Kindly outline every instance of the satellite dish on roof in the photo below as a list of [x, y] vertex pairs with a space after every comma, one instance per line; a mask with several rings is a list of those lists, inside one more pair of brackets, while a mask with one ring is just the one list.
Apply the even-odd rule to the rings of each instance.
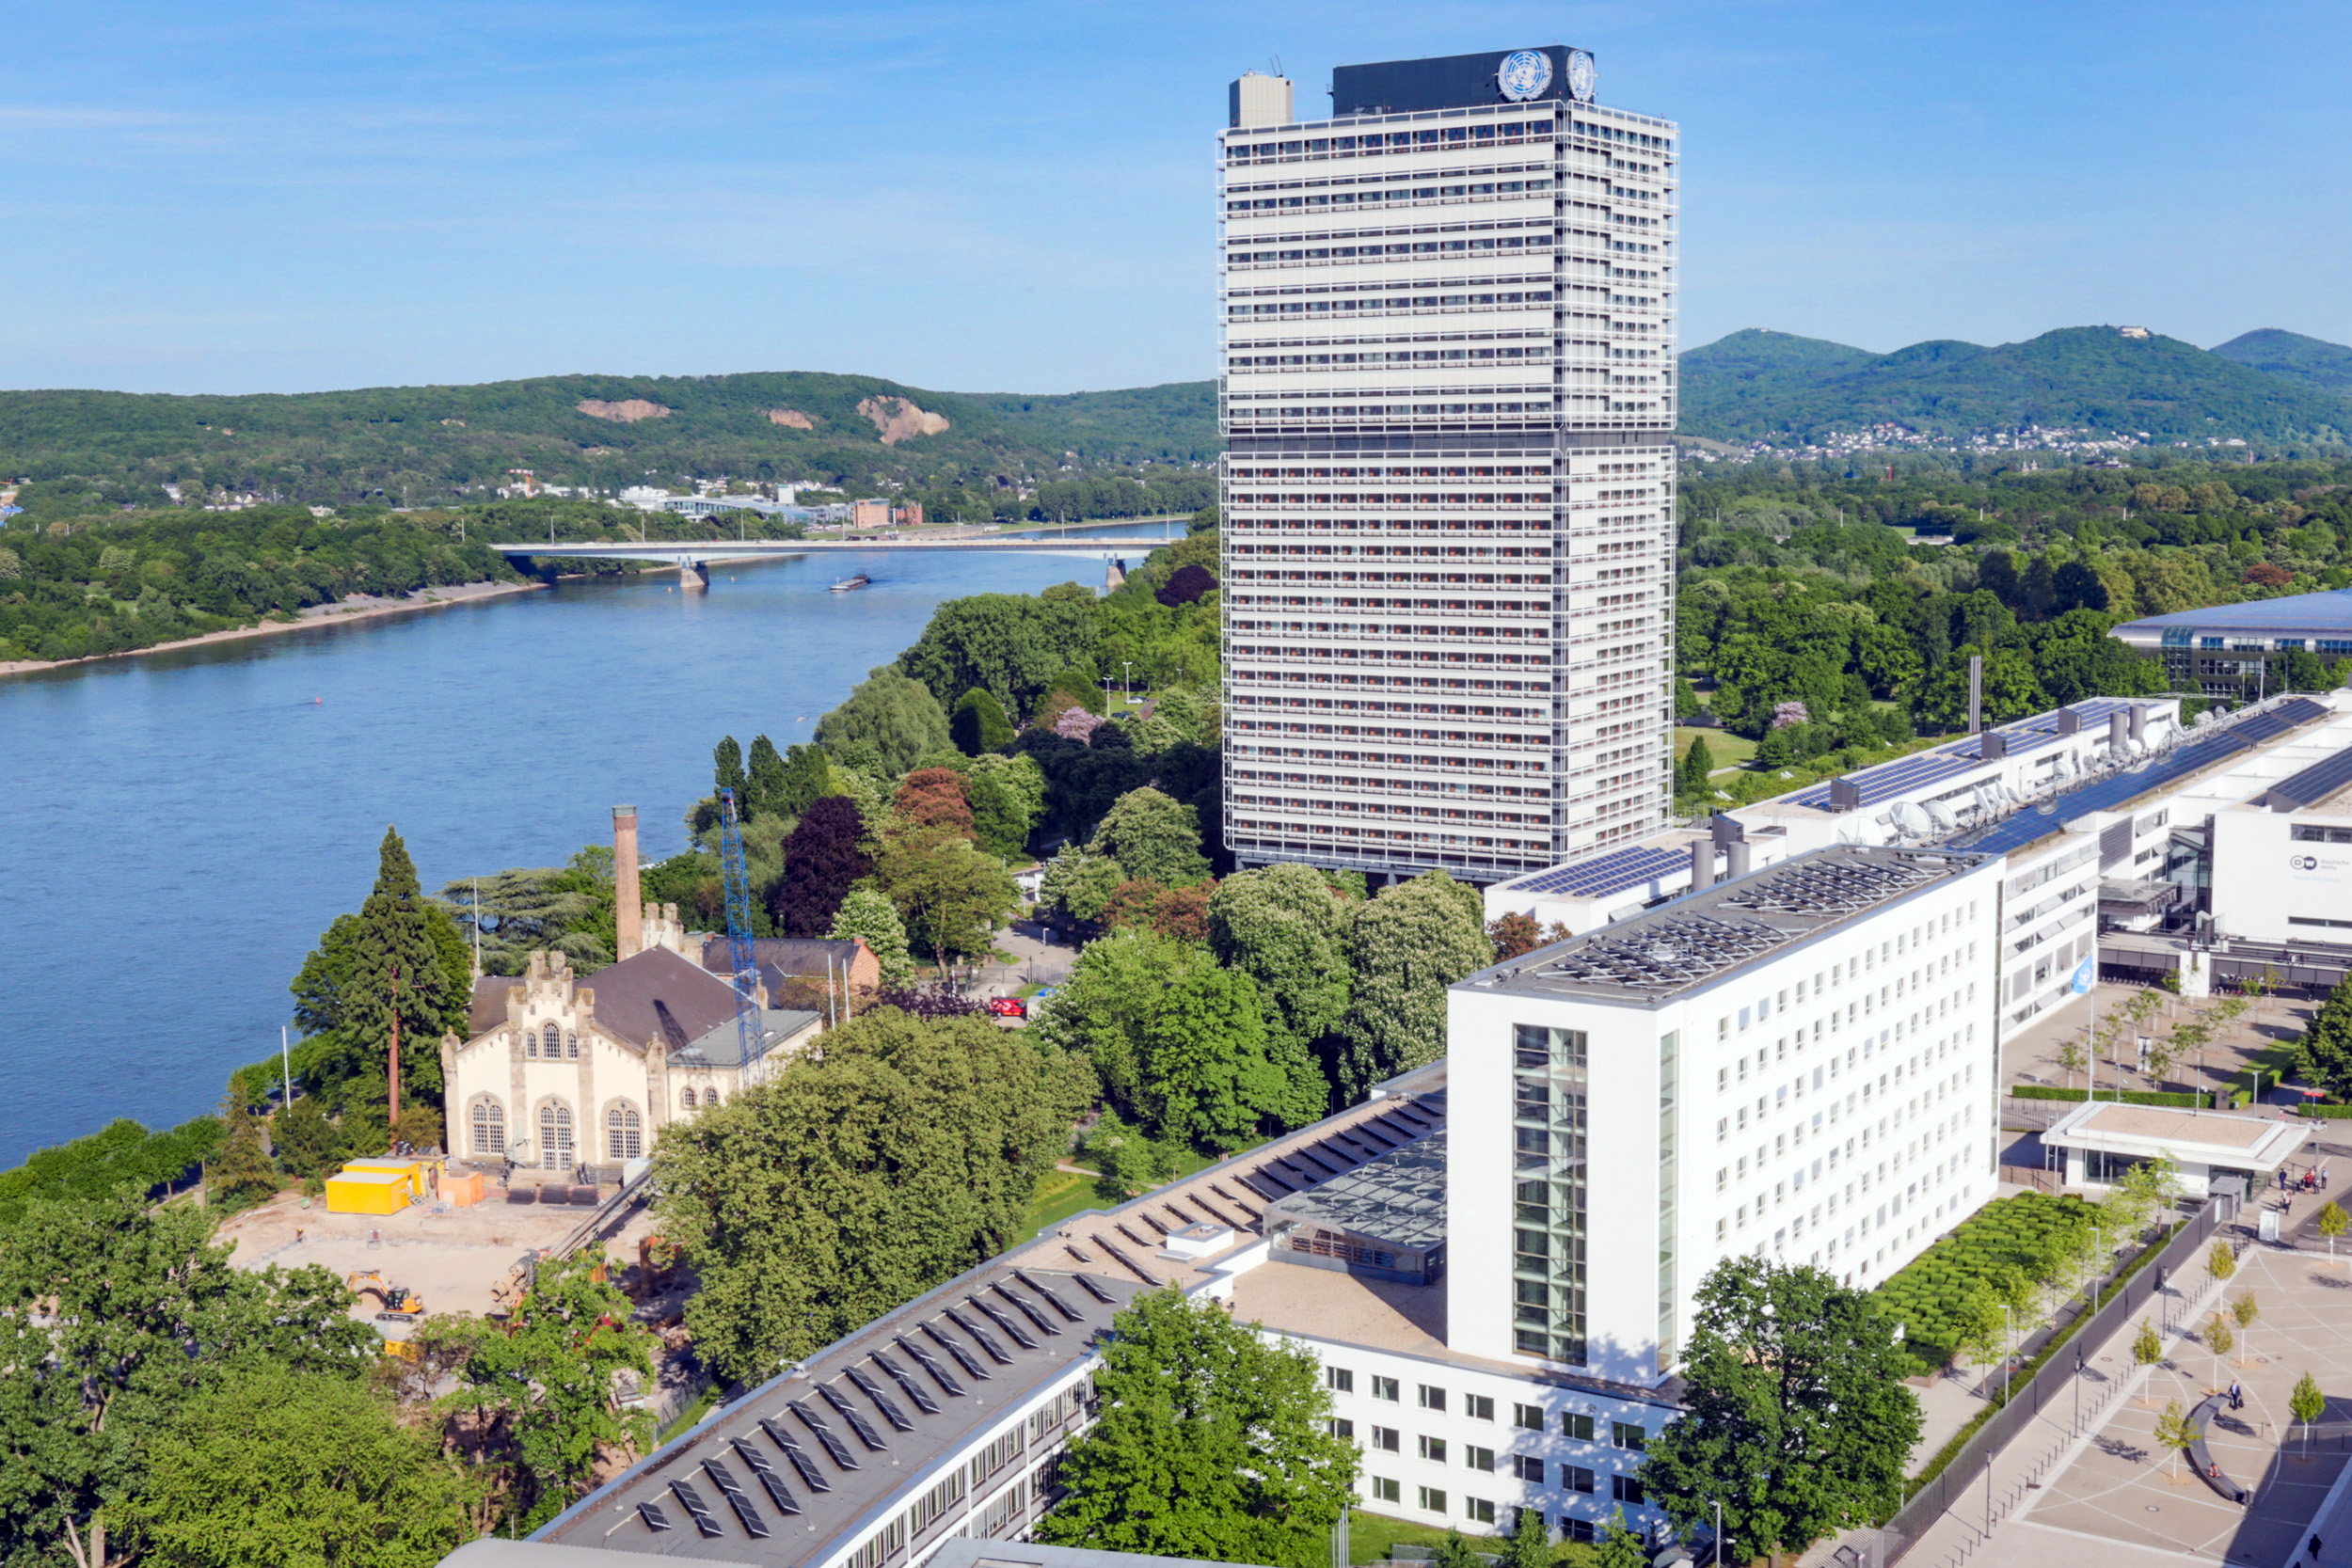
[[2206, 727], [2217, 721], [2214, 710], [2206, 709], [2197, 713], [2192, 722], [2194, 727]]
[[1938, 831], [1947, 832], [1954, 831], [1958, 825], [1957, 820], [1947, 807], [1940, 801], [1928, 801], [1921, 804], [1924, 813]]
[[1897, 803], [1892, 814], [1895, 826], [1903, 836], [1915, 838], [1929, 836], [1934, 831], [1935, 825], [1928, 813], [1917, 804], [1908, 801]]

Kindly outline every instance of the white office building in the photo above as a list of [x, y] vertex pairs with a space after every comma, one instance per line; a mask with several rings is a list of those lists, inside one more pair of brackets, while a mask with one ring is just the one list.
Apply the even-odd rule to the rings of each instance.
[[1671, 1373], [1691, 1330], [1693, 1291], [1718, 1261], [1747, 1253], [1821, 1268], [1864, 1287], [1881, 1281], [1997, 1191], [1998, 1072], [1992, 998], [2001, 865], [1997, 857], [1850, 846], [1815, 850], [1668, 902], [1648, 912], [1469, 978], [1449, 997], [1449, 1097], [1457, 1124], [1474, 1115], [1497, 1135], [1454, 1138], [1449, 1152], [1448, 1344], [1466, 1354], [1576, 1370], [1627, 1384], [1660, 1384]]
[[1658, 830], [1670, 803], [1678, 129], [1671, 122], [1599, 104], [1589, 55], [1559, 46], [1336, 69], [1329, 117], [1295, 120], [1289, 83], [1255, 75], [1234, 85], [1219, 146], [1222, 481], [1227, 845], [1243, 865], [1291, 861], [1403, 876], [1433, 868], [1488, 883]]

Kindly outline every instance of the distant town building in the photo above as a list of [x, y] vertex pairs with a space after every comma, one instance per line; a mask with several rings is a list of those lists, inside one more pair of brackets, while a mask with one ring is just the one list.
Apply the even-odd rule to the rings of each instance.
[[2137, 325], [2123, 325], [2119, 328], [2119, 334], [2123, 338], [2133, 340], [2148, 340], [2152, 336], [2150, 330], [2144, 326]]
[[852, 511], [850, 525], [858, 529], [882, 528], [888, 527], [892, 519], [892, 508], [886, 499], [860, 499], [851, 503]]
[[1278, 77], [1235, 82], [1220, 143], [1224, 642], [1227, 705], [1226, 843], [1244, 866], [1289, 860], [1402, 877], [1433, 868], [1488, 883], [1657, 830], [1669, 807], [1678, 135], [1674, 123], [1594, 103], [1591, 56], [1558, 46], [1337, 69], [1331, 118], [1283, 124], [1265, 119], [1290, 90]]

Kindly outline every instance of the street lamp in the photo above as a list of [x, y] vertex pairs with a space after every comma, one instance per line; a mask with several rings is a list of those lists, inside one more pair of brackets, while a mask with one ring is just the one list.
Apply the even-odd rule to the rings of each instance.
[[1132, 705], [1132, 661], [1122, 660], [1123, 683], [1122, 696], [1124, 704]]
[[1719, 1498], [1713, 1500], [1714, 1524], [1713, 1545], [1714, 1568], [1722, 1568], [1722, 1555], [1723, 1536], [1721, 1519], [1721, 1502]]
[[2011, 1307], [2007, 1304], [2002, 1304], [2005, 1322], [2004, 1351], [2004, 1381], [2003, 1406], [2009, 1402], [2010, 1388], [2010, 1373], [2013, 1361], [2013, 1317]]

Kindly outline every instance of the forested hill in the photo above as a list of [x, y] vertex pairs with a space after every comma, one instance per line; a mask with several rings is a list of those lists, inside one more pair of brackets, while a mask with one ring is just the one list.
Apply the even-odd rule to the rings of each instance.
[[[1832, 342], [1757, 329], [1740, 331], [1681, 355], [1683, 434], [1732, 441], [1861, 430], [1884, 420], [1947, 438], [2029, 425], [2181, 439], [2212, 436], [2352, 438], [2352, 398], [2322, 385], [2328, 363], [2352, 371], [2352, 353], [2305, 338], [2294, 341], [2340, 356], [2266, 354], [2247, 362], [2167, 337], [2125, 338], [2112, 325], [2061, 328], [2023, 342], [1988, 347], [1953, 341], [1931, 341], [1883, 355]], [[2249, 334], [2249, 338], [2294, 338], [2292, 334]], [[2301, 369], [2284, 374], [2286, 356]]]
[[1049, 396], [932, 391], [873, 377], [806, 372], [696, 377], [558, 376], [469, 386], [388, 388], [289, 395], [180, 396], [68, 390], [0, 391], [0, 475], [85, 490], [94, 501], [159, 503], [164, 481], [316, 502], [477, 499], [511, 468], [530, 467], [546, 483], [612, 488], [687, 476], [833, 482], [864, 492], [884, 478], [918, 483], [1036, 483], [1064, 467], [1203, 461], [1217, 451], [1213, 382]]
[[2266, 328], [2249, 332], [2213, 348], [2213, 354], [2249, 367], [2301, 383], [2318, 390], [2343, 397], [2352, 397], [2352, 348], [2284, 330]]

